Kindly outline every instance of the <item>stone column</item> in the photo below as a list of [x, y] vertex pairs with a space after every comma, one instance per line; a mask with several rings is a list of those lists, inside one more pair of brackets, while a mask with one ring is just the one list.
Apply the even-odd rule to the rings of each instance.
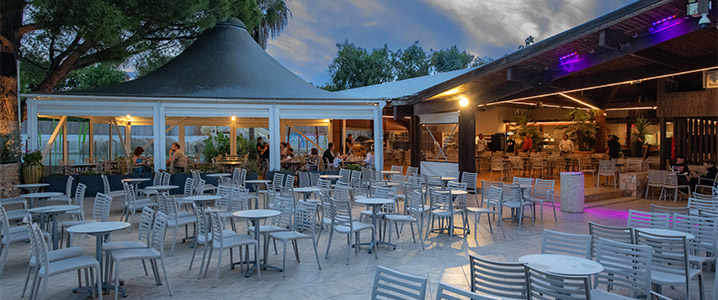
[[584, 213], [584, 203], [585, 199], [584, 194], [584, 172], [560, 172], [560, 191], [561, 211], [571, 213]]

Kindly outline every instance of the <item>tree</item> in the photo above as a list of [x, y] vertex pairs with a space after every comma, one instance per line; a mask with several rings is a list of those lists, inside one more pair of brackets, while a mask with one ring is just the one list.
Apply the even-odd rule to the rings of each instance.
[[535, 40], [533, 36], [531, 35], [530, 35], [524, 39], [524, 45], [520, 45], [519, 44], [518, 49], [521, 49], [526, 48], [535, 43]]
[[117, 64], [103, 63], [100, 63], [81, 69], [73, 71], [68, 75], [66, 81], [62, 84], [64, 88], [73, 90], [77, 89], [78, 90], [101, 87], [122, 82], [127, 80], [125, 73], [118, 69]]
[[329, 66], [329, 71], [332, 78], [331, 85], [337, 90], [341, 90], [371, 85], [392, 81], [394, 80], [393, 72], [390, 55], [391, 52], [386, 45], [382, 48], [373, 49], [371, 52], [345, 40], [343, 43], [337, 43], [337, 56]]
[[285, 1], [279, 0], [256, 0], [262, 13], [262, 18], [258, 25], [251, 31], [254, 39], [261, 47], [266, 49], [268, 38], [278, 36], [281, 31], [285, 28], [291, 15], [291, 12], [286, 5]]
[[419, 44], [419, 40], [405, 50], [398, 50], [392, 54], [392, 61], [395, 71], [397, 80], [401, 80], [411, 78], [422, 76], [429, 75], [431, 63], [428, 55]]
[[571, 124], [567, 125], [558, 126], [558, 129], [564, 129], [564, 134], [567, 134], [571, 139], [576, 141], [577, 147], [580, 151], [586, 151], [592, 149], [596, 141], [596, 128], [594, 120], [595, 112], [576, 108], [572, 110], [568, 113], [568, 117], [572, 122]]
[[438, 51], [432, 51], [431, 56], [431, 65], [436, 72], [444, 72], [468, 68], [474, 61], [475, 56], [466, 52], [465, 50], [459, 51], [457, 46], [455, 45], [447, 49], [442, 49]]

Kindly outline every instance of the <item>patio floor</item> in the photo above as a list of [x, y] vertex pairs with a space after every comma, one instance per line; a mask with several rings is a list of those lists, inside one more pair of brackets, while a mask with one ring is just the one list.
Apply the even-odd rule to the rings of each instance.
[[[588, 233], [588, 221], [617, 226], [625, 225], [628, 209], [648, 210], [650, 204], [659, 201], [627, 198], [617, 198], [604, 201], [587, 203], [586, 212], [582, 214], [572, 214], [557, 212], [559, 222], [554, 222], [550, 206], [544, 208], [544, 225], [538, 219], [535, 224], [526, 219], [523, 227], [520, 231], [516, 223], [504, 222], [507, 237], [503, 238], [498, 230], [490, 235], [485, 217], [479, 226], [478, 243], [474, 241], [474, 232], [466, 238], [462, 235], [454, 236], [431, 234], [425, 242], [426, 250], [421, 250], [420, 245], [412, 242], [410, 229], [405, 228], [395, 250], [380, 247], [377, 259], [365, 249], [358, 253], [351, 252], [350, 265], [345, 265], [347, 248], [346, 237], [335, 235], [328, 260], [324, 258], [328, 234], [324, 233], [319, 244], [321, 271], [317, 269], [311, 244], [307, 240], [299, 242], [301, 263], [294, 262], [292, 250], [288, 251], [286, 278], [282, 278], [282, 273], [270, 270], [262, 271], [262, 281], [257, 281], [256, 274], [246, 279], [238, 267], [231, 271], [228, 266], [229, 256], [225, 250], [220, 273], [220, 279], [216, 288], [212, 288], [213, 277], [216, 265], [215, 255], [206, 278], [198, 280], [199, 257], [191, 271], [187, 270], [192, 253], [191, 242], [177, 244], [174, 256], [166, 256], [166, 262], [170, 280], [175, 294], [172, 299], [193, 299], [202, 298], [227, 299], [231, 298], [258, 299], [367, 299], [370, 295], [376, 265], [381, 265], [407, 273], [430, 278], [428, 296], [433, 299], [438, 283], [443, 282], [465, 289], [469, 289], [469, 254], [500, 261], [515, 261], [523, 255], [539, 253], [543, 229], [575, 233]], [[29, 249], [29, 244], [18, 243], [11, 246], [7, 265], [0, 281], [0, 299], [18, 299], [24, 282]], [[140, 262], [135, 261], [124, 264], [119, 272], [130, 299], [170, 299], [166, 286], [155, 286], [151, 276], [145, 276]], [[74, 297], [70, 290], [76, 286], [76, 274], [71, 272], [66, 274], [52, 277], [47, 290], [47, 299], [65, 299]], [[95, 237], [76, 237], [74, 246], [84, 246], [86, 253], [94, 256]], [[715, 292], [713, 284], [715, 272], [704, 272], [705, 294], [710, 297]], [[112, 240], [131, 240], [136, 238], [137, 230], [130, 234], [125, 231], [112, 234]], [[685, 292], [679, 287], [674, 290], [665, 287], [664, 293], [675, 299], [685, 299]], [[270, 249], [269, 264], [281, 266], [282, 245], [278, 244], [279, 256]], [[114, 201], [113, 206], [113, 221], [118, 219], [122, 201]], [[92, 198], [85, 199], [85, 207], [89, 216], [92, 205]], [[169, 234], [165, 242], [165, 249], [169, 254], [170, 240]], [[697, 281], [691, 281], [691, 289], [697, 291]], [[239, 223], [240, 232], [246, 232], [244, 223]], [[363, 235], [362, 241], [369, 241], [369, 232]], [[355, 207], [354, 215], [358, 216], [359, 207]], [[666, 201], [661, 205], [672, 205]], [[698, 299], [696, 292], [693, 298]]]

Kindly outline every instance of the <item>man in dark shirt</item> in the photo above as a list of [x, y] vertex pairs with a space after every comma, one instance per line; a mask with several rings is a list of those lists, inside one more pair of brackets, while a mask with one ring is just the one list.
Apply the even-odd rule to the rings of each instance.
[[263, 138], [259, 137], [257, 140], [257, 146], [256, 144], [257, 150], [257, 155], [261, 162], [265, 161], [268, 157], [268, 146], [263, 142]]
[[326, 150], [325, 151], [322, 158], [324, 162], [327, 166], [333, 162], [334, 160], [334, 155], [332, 154], [334, 151], [334, 145], [333, 143], [329, 143], [328, 145], [328, 149]]
[[615, 159], [619, 158], [620, 155], [621, 145], [619, 142], [619, 138], [613, 134], [607, 143], [608, 145], [609, 157], [612, 159], [616, 158]]
[[511, 154], [515, 153], [515, 147], [516, 143], [513, 138], [513, 136], [509, 136], [509, 137], [506, 144], [506, 153], [511, 153]]
[[345, 154], [348, 154], [351, 150], [352, 144], [353, 146], [353, 138], [352, 134], [348, 134], [346, 139], [345, 142]]
[[684, 185], [688, 184], [688, 180], [687, 177], [690, 173], [688, 166], [685, 160], [685, 157], [681, 156], [677, 156], [675, 162], [672, 166], [673, 171], [674, 171], [679, 174], [677, 178], [679, 186], [680, 185]]
[[716, 175], [718, 174], [718, 169], [713, 161], [704, 161], [703, 165], [706, 169], [706, 173], [698, 177], [694, 177], [690, 179], [689, 184], [692, 190], [695, 190], [695, 186], [699, 184], [704, 185], [709, 185], [711, 186], [715, 184]]

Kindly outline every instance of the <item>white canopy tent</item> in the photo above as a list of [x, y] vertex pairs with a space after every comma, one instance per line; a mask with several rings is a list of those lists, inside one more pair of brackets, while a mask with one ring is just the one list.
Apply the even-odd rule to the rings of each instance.
[[[172, 126], [184, 127], [184, 118], [200, 118], [207, 122], [236, 126], [234, 119], [253, 118], [248, 120], [267, 119], [257, 124], [268, 125], [270, 137], [270, 170], [280, 170], [280, 150], [277, 138], [282, 136], [280, 121], [290, 124], [301, 120], [348, 119], [373, 120], [374, 139], [378, 145], [382, 145], [382, 110], [386, 103], [380, 99], [365, 99], [332, 93], [318, 89], [284, 68], [255, 43], [240, 20], [232, 19], [204, 32], [193, 44], [177, 57], [152, 73], [135, 80], [103, 88], [80, 91], [34, 94], [26, 94], [28, 114], [28, 148], [32, 150], [43, 148], [38, 139], [38, 117], [50, 117], [59, 119], [70, 116], [116, 122], [124, 122], [126, 130], [134, 122], [153, 126], [155, 171], [164, 169], [167, 155], [166, 134]], [[383, 153], [378, 150], [375, 154], [375, 169], [383, 169]], [[52, 143], [59, 130], [56, 129], [48, 144]], [[236, 150], [236, 141], [232, 136], [233, 145]], [[64, 124], [59, 121], [58, 128]]]

